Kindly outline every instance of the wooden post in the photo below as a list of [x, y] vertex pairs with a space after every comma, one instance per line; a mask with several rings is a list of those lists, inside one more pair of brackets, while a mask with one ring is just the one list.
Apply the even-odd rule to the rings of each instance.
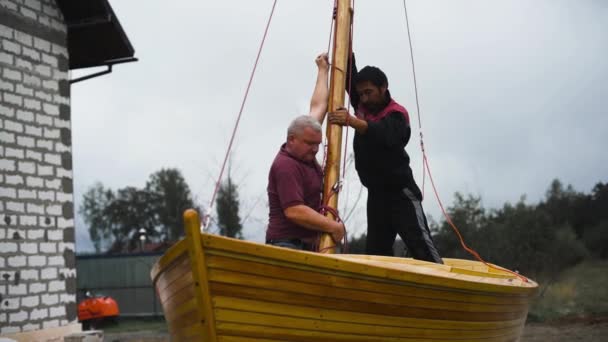
[[202, 246], [200, 229], [201, 223], [197, 212], [193, 209], [189, 209], [184, 212], [183, 217], [185, 228], [185, 232], [192, 273], [192, 277], [194, 282], [195, 296], [197, 301], [199, 318], [197, 317], [202, 329], [206, 331], [206, 335], [210, 342], [216, 342], [217, 340], [214, 314], [213, 312], [209, 286], [206, 261]]
[[[337, 0], [337, 5], [332, 64], [330, 76], [330, 95], [328, 107], [328, 111], [332, 112], [341, 107], [344, 107], [345, 97], [345, 86], [347, 67], [350, 49], [350, 37], [351, 15], [350, 0]], [[323, 194], [323, 203], [332, 208], [337, 209], [338, 199], [338, 194], [333, 191], [338, 187], [341, 159], [342, 133], [342, 126], [331, 124], [327, 124], [327, 130], [328, 148], [324, 183]], [[329, 234], [322, 234], [319, 246], [319, 250], [323, 253], [335, 253], [335, 244]], [[335, 219], [331, 213], [327, 213], [326, 216]]]

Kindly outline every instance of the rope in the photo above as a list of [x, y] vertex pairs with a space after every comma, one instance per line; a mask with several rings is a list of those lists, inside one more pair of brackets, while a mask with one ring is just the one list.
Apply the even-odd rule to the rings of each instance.
[[[349, 63], [347, 67], [351, 66], [348, 71], [349, 75], [349, 81], [348, 88], [351, 92], [352, 80], [352, 59], [353, 49], [354, 27], [354, 20], [355, 0], [352, 0], [352, 13], [350, 26], [349, 41]], [[349, 131], [348, 121], [349, 117], [348, 115], [345, 127], [346, 128], [345, 143], [343, 157], [343, 168], [342, 177], [344, 178], [346, 175], [346, 167], [347, 163], [346, 162], [347, 158], [346, 158], [348, 150], [348, 145]], [[351, 107], [351, 97], [349, 96], [348, 104], [347, 109]]]
[[[344, 248], [343, 249], [343, 253], [348, 253], [348, 241], [347, 230], [343, 220], [341, 218], [339, 214], [338, 210], [326, 205], [322, 205], [319, 211], [322, 215], [324, 215], [328, 212], [329, 212], [334, 216], [336, 221], [344, 224], [344, 235], [343, 240], [344, 240], [343, 244]], [[317, 251], [321, 253], [327, 250], [331, 249], [335, 247], [335, 245], [331, 245]], [[332, 190], [332, 195], [337, 192], [333, 191]], [[319, 244], [317, 241], [317, 245]], [[319, 235], [318, 240], [320, 237]], [[340, 242], [339, 240], [338, 243]]]
[[524, 282], [528, 282], [527, 278], [517, 273], [504, 268], [498, 267], [487, 262], [473, 249], [467, 246], [459, 230], [453, 222], [444, 208], [433, 179], [426, 152], [424, 146], [421, 121], [417, 83], [414, 60], [414, 56], [411, 36], [407, 12], [406, 1], [403, 0], [404, 9], [410, 52], [414, 85], [418, 120], [420, 135], [420, 143], [423, 160], [423, 197], [424, 195], [424, 180], [425, 170], [428, 172], [429, 178], [436, 198], [444, 216], [447, 222], [459, 238], [461, 246], [466, 251], [488, 267], [498, 270], [505, 271], [514, 275], [521, 279]]
[[[404, 12], [409, 44], [411, 61], [413, 78], [414, 85], [417, 110], [418, 124], [419, 128], [420, 146], [421, 150], [424, 156], [425, 151], [423, 139], [420, 111], [419, 100], [416, 75], [413, 49], [408, 16], [406, 2], [407, 1], [403, 0]], [[422, 191], [422, 197], [424, 200], [425, 186], [425, 175], [426, 177], [425, 168], [425, 163], [423, 163], [422, 176], [423, 174]]]
[[444, 208], [434, 182], [428, 161], [427, 156], [424, 154], [423, 159], [426, 166], [431, 184], [440, 207], [445, 218], [448, 223], [457, 235], [460, 241], [461, 245], [469, 254], [473, 255], [476, 259], [484, 264], [490, 268], [498, 270], [505, 271], [514, 275], [521, 279], [524, 282], [528, 282], [527, 278], [517, 273], [504, 268], [498, 267], [487, 262], [474, 250], [466, 245], [462, 236], [458, 229]]
[[334, 23], [337, 13], [337, 0], [334, 0], [334, 3], [332, 13], [332, 19], [330, 23], [330, 30], [327, 50], [328, 56], [331, 49], [332, 36], [334, 27]]
[[264, 45], [272, 19], [276, 6], [278, 0], [274, 0], [272, 7], [259, 49], [256, 58], [249, 80], [234, 127], [221, 169], [209, 206], [209, 213], [205, 216], [204, 228], [206, 229], [210, 220], [207, 220], [211, 214], [211, 210], [215, 201], [229, 156], [236, 134], [250, 89]]
[[[336, 5], [338, 0], [334, 0], [334, 3], [332, 11], [332, 18], [330, 24], [330, 29], [328, 41], [327, 51], [328, 57], [331, 50], [331, 45], [333, 34], [337, 9]], [[327, 138], [326, 136], [323, 142], [323, 160], [321, 166], [323, 171], [325, 168], [327, 160], [328, 150]]]

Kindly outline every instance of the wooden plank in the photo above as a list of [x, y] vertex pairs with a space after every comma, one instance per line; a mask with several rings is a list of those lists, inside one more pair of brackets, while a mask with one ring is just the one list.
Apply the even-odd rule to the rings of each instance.
[[234, 285], [228, 285], [212, 282], [211, 289], [217, 295], [250, 299], [256, 299], [263, 298], [268, 302], [306, 306], [327, 309], [334, 309], [349, 312], [354, 312], [393, 316], [412, 317], [423, 319], [458, 321], [475, 321], [479, 322], [502, 321], [508, 321], [525, 318], [526, 312], [498, 312], [494, 313], [480, 312], [465, 312], [457, 310], [449, 310], [418, 308], [387, 304], [379, 304], [368, 301], [364, 298], [338, 299], [316, 295], [303, 295], [293, 292], [281, 291], [274, 287], [265, 289]]
[[212, 282], [211, 287], [216, 295], [249, 299], [263, 298], [267, 302], [328, 309], [334, 309], [346, 312], [356, 312], [382, 315], [440, 320], [481, 322], [500, 321], [509, 321], [525, 317], [526, 311], [512, 312], [471, 312], [456, 310], [429, 309], [387, 304], [379, 304], [368, 301], [364, 298], [350, 299], [346, 300], [316, 295], [302, 295], [297, 293], [278, 290], [276, 288], [268, 289], [253, 288], [244, 286], [230, 286], [222, 285]]
[[213, 268], [224, 269], [247, 274], [271, 276], [278, 279], [297, 279], [303, 282], [324, 285], [329, 284], [336, 288], [348, 288], [376, 292], [394, 294], [406, 294], [413, 297], [434, 299], [439, 298], [446, 300], [466, 303], [524, 305], [528, 303], [527, 298], [506, 296], [499, 294], [494, 296], [484, 292], [474, 293], [470, 291], [464, 292], [447, 288], [431, 287], [426, 287], [410, 283], [402, 283], [375, 278], [361, 279], [351, 273], [343, 272], [334, 272], [330, 274], [318, 272], [311, 268], [291, 268], [286, 265], [266, 264], [258, 262], [248, 261], [214, 255], [209, 255], [208, 260], [208, 267]]
[[190, 262], [186, 255], [184, 255], [178, 259], [157, 278], [155, 285], [158, 292], [162, 292], [176, 280], [184, 276], [189, 274], [191, 280], [191, 275]]
[[[193, 287], [193, 281], [191, 273], [184, 275], [180, 278], [174, 281], [169, 287], [162, 291], [157, 294], [161, 302], [164, 303], [168, 301], [172, 296], [180, 295], [183, 291], [187, 291], [189, 287]], [[190, 291], [193, 296], [195, 291]]]
[[196, 309], [185, 313], [177, 317], [175, 317], [171, 320], [167, 322], [169, 326], [171, 331], [179, 331], [189, 326], [194, 325], [200, 324], [200, 319], [196, 313]]
[[[439, 322], [441, 329], [447, 330], [496, 330], [523, 327], [526, 319], [519, 319], [508, 321], [472, 322], [424, 319], [400, 316], [391, 316], [384, 314], [373, 314], [343, 311], [331, 309], [325, 309], [307, 306], [299, 306], [298, 316], [311, 319], [324, 319], [339, 322], [346, 322], [377, 325], [382, 326], [405, 327], [414, 327], [424, 329], [436, 329]], [[281, 313], [288, 315], [293, 316], [292, 305], [276, 303], [266, 301], [254, 300], [232, 297], [216, 296], [214, 299], [214, 307], [217, 309], [228, 309], [272, 314]]]
[[209, 277], [207, 272], [206, 259], [201, 242], [200, 221], [198, 214], [195, 210], [189, 209], [183, 214], [184, 218], [186, 238], [194, 283], [194, 290], [198, 306], [201, 309], [197, 311], [198, 321], [205, 326], [205, 333], [210, 342], [216, 342], [216, 329], [208, 281]]
[[187, 247], [184, 240], [182, 239], [175, 244], [166, 251], [153, 266], [151, 270], [150, 276], [154, 284], [156, 281], [156, 279], [160, 273], [164, 271], [167, 267], [183, 254], [186, 253]]
[[287, 340], [268, 339], [236, 336], [218, 336], [218, 342], [290, 342]]
[[184, 315], [188, 314], [195, 315], [195, 311], [198, 310], [196, 299], [194, 296], [185, 302], [178, 306], [173, 306], [168, 310], [166, 310], [164, 316], [166, 321], [169, 322], [178, 319]]
[[382, 337], [400, 337], [424, 339], [434, 338], [439, 339], [449, 339], [457, 336], [461, 339], [488, 339], [512, 334], [520, 329], [518, 327], [514, 327], [490, 330], [452, 329], [442, 329], [439, 321], [434, 328], [400, 327], [358, 322], [359, 323], [333, 321], [325, 318], [321, 319], [309, 319], [300, 317], [300, 306], [291, 306], [288, 311], [271, 314], [267, 314], [250, 311], [216, 309], [216, 320], [217, 324], [228, 323], [257, 325], [272, 328], [281, 328], [303, 330], [313, 330], [319, 332], [333, 333], [337, 334], [347, 332], [352, 334]]
[[185, 327], [177, 331], [171, 332], [171, 341], [181, 342], [184, 341], [191, 341], [195, 342], [208, 341], [207, 337], [205, 334], [203, 325], [197, 323], [186, 327]]
[[413, 309], [419, 308], [424, 309], [453, 310], [464, 314], [468, 312], [481, 313], [494, 313], [521, 312], [527, 310], [527, 304], [516, 304], [512, 305], [506, 304], [499, 305], [446, 301], [440, 295], [435, 298], [421, 298], [409, 296], [403, 291], [389, 294], [348, 288], [336, 288], [335, 286], [306, 283], [297, 278], [289, 280], [274, 278], [263, 275], [254, 275], [216, 269], [209, 269], [209, 281], [233, 284], [246, 284], [250, 287], [265, 289], [274, 289], [288, 292], [294, 295], [305, 296], [312, 295], [347, 300], [357, 299], [376, 304], [382, 304], [407, 307]]
[[480, 342], [512, 342], [517, 340], [517, 334], [512, 334], [490, 338], [476, 339], [463, 339], [456, 335], [451, 338], [434, 338], [422, 339], [418, 337], [411, 338], [406, 336], [391, 337], [366, 335], [356, 334], [346, 331], [338, 333], [331, 333], [312, 330], [270, 327], [257, 325], [218, 322], [218, 336], [236, 336], [271, 339], [276, 339], [297, 342], [322, 341], [327, 342], [390, 342], [413, 341], [438, 342], [455, 341]]
[[468, 260], [450, 259], [444, 260], [445, 264], [442, 265], [422, 260], [418, 260], [410, 258], [399, 258], [384, 256], [362, 255], [347, 255], [346, 254], [335, 256], [347, 260], [355, 260], [376, 264], [387, 265], [391, 264], [397, 267], [401, 265], [416, 265], [443, 271], [448, 272], [472, 275], [483, 277], [489, 277], [507, 279], [514, 278], [514, 275], [508, 272], [502, 270], [502, 268], [498, 269], [491, 268], [481, 262]]

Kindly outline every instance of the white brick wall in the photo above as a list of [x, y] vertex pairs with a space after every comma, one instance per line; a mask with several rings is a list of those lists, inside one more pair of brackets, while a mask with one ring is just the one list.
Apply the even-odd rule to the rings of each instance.
[[22, 270], [21, 273], [21, 279], [24, 280], [39, 280], [39, 271], [37, 270]]
[[59, 300], [59, 298], [57, 294], [44, 294], [41, 296], [41, 300], [43, 304], [48, 305], [48, 306], [57, 304]]
[[18, 312], [9, 314], [9, 321], [10, 323], [17, 322], [22, 322], [28, 319], [28, 312], [24, 311], [20, 311]]
[[21, 298], [21, 306], [27, 307], [29, 308], [36, 307], [40, 304], [40, 300], [39, 296], [27, 296], [29, 297], [25, 297]]
[[38, 293], [45, 292], [47, 287], [46, 284], [40, 283], [31, 283], [29, 288], [29, 292], [32, 293]]
[[0, 254], [5, 254], [17, 252], [18, 248], [18, 246], [16, 243], [10, 242], [3, 242], [1, 243], [0, 244]]
[[59, 306], [57, 307], [51, 307], [50, 310], [50, 317], [56, 317], [61, 316], [66, 314], [65, 307], [66, 306]]
[[8, 294], [11, 295], [25, 295], [27, 292], [27, 288], [25, 284], [21, 284], [17, 285], [10, 285], [8, 286], [9, 288]]
[[[6, 283], [0, 278], [1, 307], [0, 312], [0, 333], [4, 334], [56, 327], [74, 320], [65, 305], [75, 306], [75, 295], [66, 291], [65, 275], [75, 273], [75, 269], [67, 267], [62, 248], [74, 249], [74, 241], [64, 241], [65, 229], [74, 229], [73, 217], [63, 217], [63, 204], [73, 202], [72, 190], [63, 190], [62, 177], [72, 177], [71, 162], [64, 165], [63, 153], [71, 153], [70, 141], [63, 143], [62, 128], [71, 129], [69, 110], [70, 103], [67, 66], [69, 57], [66, 42], [66, 27], [55, 0], [0, 0], [1, 15], [13, 18], [0, 24], [0, 274], [10, 276]], [[14, 27], [8, 27], [13, 23], [19, 23]]]
[[41, 278], [44, 279], [55, 279], [58, 277], [57, 268], [46, 268], [41, 271]]
[[31, 311], [30, 316], [30, 320], [34, 321], [37, 320], [48, 318], [48, 309], [44, 308], [46, 309], [36, 309]]

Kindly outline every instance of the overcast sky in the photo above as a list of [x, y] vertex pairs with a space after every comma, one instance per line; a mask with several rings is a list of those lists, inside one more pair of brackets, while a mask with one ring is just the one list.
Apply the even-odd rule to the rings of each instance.
[[[530, 204], [542, 199], [551, 180], [556, 177], [580, 191], [589, 192], [595, 183], [608, 180], [608, 2], [600, 0], [511, 0], [505, 1], [407, 0], [418, 83], [422, 128], [433, 174], [444, 204], [450, 205], [455, 191], [481, 196], [485, 207], [496, 208], [525, 196]], [[150, 174], [164, 167], [180, 168], [197, 199], [205, 206], [209, 203], [273, 0], [200, 1], [196, 0], [134, 2], [126, 0], [109, 0], [136, 51], [139, 62], [116, 66], [112, 74], [72, 85], [72, 120], [75, 202], [79, 208], [84, 191], [98, 181], [115, 190], [125, 186], [143, 187]], [[307, 113], [316, 74], [314, 57], [327, 48], [333, 0], [279, 0], [233, 150], [233, 175], [239, 184], [242, 216], [248, 216], [243, 233], [248, 240], [262, 241], [267, 217], [266, 189], [268, 168], [285, 137], [287, 124], [297, 115]], [[407, 149], [418, 184], [423, 182], [414, 89], [402, 0], [356, 0], [354, 46], [359, 67], [370, 64], [385, 70], [393, 97], [411, 112], [413, 135]], [[365, 232], [365, 194], [347, 225], [351, 236]], [[352, 203], [361, 186], [353, 168], [348, 171], [344, 202]], [[76, 223], [78, 252], [92, 249], [86, 227], [80, 217]], [[427, 195], [423, 205], [428, 214], [438, 221], [441, 215], [435, 198]], [[72, 72], [74, 78], [84, 72]], [[427, 181], [426, 194], [431, 195]]]

